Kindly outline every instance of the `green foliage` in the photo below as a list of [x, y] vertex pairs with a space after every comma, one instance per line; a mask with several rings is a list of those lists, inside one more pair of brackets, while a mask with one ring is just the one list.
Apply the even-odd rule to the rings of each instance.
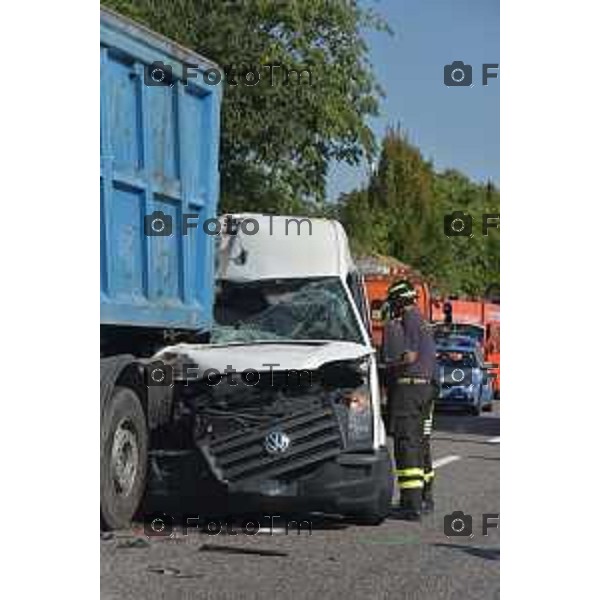
[[[221, 160], [221, 210], [261, 210], [271, 212], [301, 212], [306, 204], [324, 200], [328, 164], [332, 159], [357, 165], [363, 157], [371, 157], [375, 150], [375, 137], [365, 122], [367, 117], [376, 115], [381, 91], [374, 78], [362, 33], [367, 28], [387, 30], [386, 25], [373, 13], [360, 7], [357, 0], [103, 0], [104, 4], [187, 46], [223, 66], [232, 65], [238, 74], [252, 67], [259, 67], [260, 81], [253, 87], [242, 84], [237, 76], [238, 85], [225, 85], [222, 113]], [[288, 69], [309, 70], [312, 84], [308, 85], [306, 74], [299, 84], [291, 73], [285, 83], [282, 69], [268, 64], [282, 64]]]
[[[491, 184], [483, 185], [475, 183], [457, 171], [447, 171], [439, 175], [399, 129], [388, 130], [384, 139], [378, 165], [366, 188], [341, 196], [337, 214], [345, 226], [352, 241], [354, 251], [359, 254], [377, 253], [394, 256], [418, 269], [433, 280], [440, 292], [480, 296], [490, 284], [499, 282], [499, 231], [491, 226], [486, 237], [482, 232], [483, 214], [488, 213], [499, 213], [499, 192]], [[444, 230], [444, 217], [454, 211], [462, 211], [472, 216], [473, 232], [471, 237], [447, 237]]]
[[[499, 213], [499, 190], [472, 182], [456, 170], [438, 174], [398, 129], [388, 131], [382, 144], [378, 165], [366, 188], [343, 195], [337, 204], [323, 204], [328, 166], [333, 159], [354, 165], [373, 159], [377, 144], [365, 120], [378, 114], [378, 100], [383, 94], [374, 77], [363, 35], [366, 28], [389, 31], [382, 19], [353, 0], [101, 0], [106, 5], [226, 67], [235, 66], [237, 85], [224, 84], [220, 160], [221, 182], [220, 211], [243, 210], [340, 218], [348, 231], [355, 254], [377, 253], [395, 256], [431, 277], [443, 292], [479, 295], [492, 283], [499, 282], [499, 233], [493, 228], [485, 238], [481, 233], [482, 213]], [[460, 209], [473, 216], [473, 237], [445, 237], [443, 225], [444, 215]], [[291, 74], [285, 85], [282, 68], [266, 67], [277, 64], [299, 71], [309, 69], [312, 84], [298, 83]], [[261, 77], [258, 84], [250, 87], [240, 82], [245, 70], [258, 66]]]

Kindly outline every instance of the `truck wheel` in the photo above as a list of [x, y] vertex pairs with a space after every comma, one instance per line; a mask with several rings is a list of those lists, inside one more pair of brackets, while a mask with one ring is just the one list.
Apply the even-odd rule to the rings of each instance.
[[145, 489], [148, 437], [146, 420], [139, 397], [131, 388], [116, 386], [105, 407], [101, 428], [101, 514], [104, 525], [112, 530], [128, 526], [138, 507]]

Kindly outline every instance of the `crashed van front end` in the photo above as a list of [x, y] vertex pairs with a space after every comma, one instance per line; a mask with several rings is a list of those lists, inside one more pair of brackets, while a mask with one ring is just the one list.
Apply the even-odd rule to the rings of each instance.
[[209, 473], [231, 493], [255, 496], [263, 507], [324, 512], [360, 517], [375, 522], [385, 517], [392, 493], [391, 464], [386, 448], [374, 442], [379, 424], [371, 396], [373, 363], [372, 348], [357, 343], [341, 341], [234, 343], [208, 346], [179, 345], [165, 349], [159, 358], [173, 366], [179, 401], [179, 420]]

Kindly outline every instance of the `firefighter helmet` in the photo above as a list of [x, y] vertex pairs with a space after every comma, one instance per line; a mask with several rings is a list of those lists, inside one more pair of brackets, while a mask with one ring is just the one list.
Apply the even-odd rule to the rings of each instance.
[[415, 301], [417, 293], [414, 287], [410, 281], [403, 279], [392, 284], [388, 289], [388, 301], [393, 302], [399, 302], [403, 304], [409, 304]]

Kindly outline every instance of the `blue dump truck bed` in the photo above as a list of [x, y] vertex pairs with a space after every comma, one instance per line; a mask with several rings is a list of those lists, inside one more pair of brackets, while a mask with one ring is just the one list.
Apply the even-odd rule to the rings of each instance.
[[[218, 193], [218, 158], [220, 85], [206, 85], [203, 71], [218, 68], [212, 62], [131, 21], [103, 8], [101, 16], [101, 324], [192, 330], [203, 330], [210, 327], [212, 319], [214, 238], [203, 233], [202, 222], [215, 216]], [[150, 76], [152, 64], [163, 63], [166, 79], [159, 81]], [[196, 66], [195, 76], [184, 86], [184, 62]], [[198, 224], [183, 234], [183, 216], [187, 212], [198, 216], [189, 222]]]

